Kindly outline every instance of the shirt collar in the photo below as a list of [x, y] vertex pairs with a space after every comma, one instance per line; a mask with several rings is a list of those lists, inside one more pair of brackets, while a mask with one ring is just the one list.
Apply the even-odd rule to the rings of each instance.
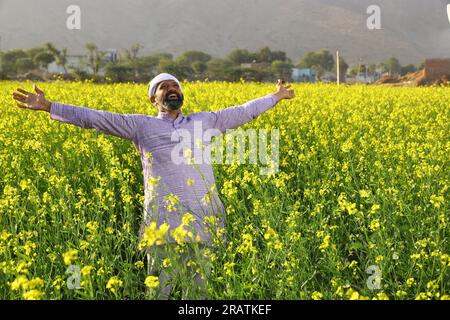
[[174, 121], [168, 112], [159, 111], [157, 118], [171, 122], [178, 123], [184, 118], [184, 117], [181, 111], [178, 114], [176, 119]]

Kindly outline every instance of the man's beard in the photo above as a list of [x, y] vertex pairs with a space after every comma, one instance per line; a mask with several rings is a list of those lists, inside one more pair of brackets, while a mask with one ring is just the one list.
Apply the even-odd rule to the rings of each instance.
[[169, 94], [165, 99], [163, 105], [167, 110], [174, 111], [180, 109], [183, 104], [184, 98], [183, 94], [179, 95], [177, 93], [178, 99], [170, 99], [168, 98]]

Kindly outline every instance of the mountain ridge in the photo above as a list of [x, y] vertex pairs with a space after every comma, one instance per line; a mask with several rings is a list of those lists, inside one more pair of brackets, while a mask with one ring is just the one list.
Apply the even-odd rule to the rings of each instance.
[[[174, 0], [156, 1], [133, 0], [125, 2], [116, 0], [98, 0], [94, 2], [86, 0], [43, 0], [36, 2], [21, 0], [0, 0], [0, 50], [38, 46], [46, 42], [52, 42], [59, 48], [68, 47], [69, 54], [81, 54], [85, 52], [84, 45], [88, 42], [95, 42], [101, 49], [112, 48], [126, 48], [139, 41], [144, 47], [142, 53], [167, 52], [177, 55], [192, 49], [201, 50], [218, 57], [224, 57], [233, 49], [240, 48], [256, 51], [267, 45], [273, 50], [282, 50], [296, 63], [306, 52], [327, 48], [331, 51], [340, 50], [343, 57], [350, 63], [364, 62], [373, 63], [385, 60], [392, 55], [398, 57], [403, 64], [420, 62], [427, 58], [450, 57], [450, 26], [446, 13], [447, 0], [377, 0], [381, 10], [382, 30], [370, 30], [366, 27], [367, 7], [372, 4], [372, 0], [250, 0], [243, 1], [233, 0], [222, 1], [214, 0]], [[70, 30], [66, 29], [67, 7], [73, 3], [81, 7], [81, 30]]]

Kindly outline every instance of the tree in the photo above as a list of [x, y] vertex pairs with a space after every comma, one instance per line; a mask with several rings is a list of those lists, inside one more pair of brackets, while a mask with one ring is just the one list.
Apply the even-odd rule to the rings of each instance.
[[200, 75], [204, 74], [207, 70], [208, 69], [207, 64], [207, 63], [200, 61], [194, 61], [191, 66], [193, 70], [196, 75]]
[[334, 62], [334, 58], [332, 54], [326, 49], [322, 49], [318, 52], [310, 52], [306, 53], [302, 60], [298, 63], [298, 67], [303, 68], [311, 68], [315, 69], [318, 74], [327, 71], [333, 71]]
[[270, 73], [265, 71], [266, 70], [258, 70], [251, 68], [241, 68], [239, 69], [240, 73], [239, 78], [243, 79], [247, 81], [256, 81], [261, 82], [263, 81], [270, 76], [271, 72]]
[[228, 54], [228, 59], [234, 63], [235, 64], [239, 65], [243, 63], [251, 63], [255, 60], [257, 59], [256, 55], [252, 53], [245, 49], [235, 49]]
[[397, 75], [401, 73], [401, 64], [400, 64], [398, 59], [394, 57], [391, 57], [384, 63], [387, 73], [388, 71], [390, 75]]
[[410, 65], [402, 66], [401, 69], [401, 74], [402, 76], [407, 74], [409, 73], [416, 72], [417, 70], [417, 68], [412, 64], [408, 64]]
[[4, 54], [1, 50], [0, 53], [0, 79], [2, 79], [6, 78], [6, 76], [3, 72], [3, 58]]
[[208, 54], [201, 51], [191, 50], [185, 52], [178, 57], [177, 56], [176, 62], [191, 67], [193, 62], [200, 62], [207, 63], [212, 57]]
[[51, 53], [56, 58], [59, 54], [60, 52], [52, 43], [48, 42], [45, 45], [44, 43], [44, 47], [46, 51]]
[[[88, 65], [93, 69], [94, 69], [95, 59], [95, 53], [98, 49], [96, 45], [93, 43], [87, 43], [85, 46], [85, 47], [88, 51]], [[95, 71], [94, 72], [95, 74]]]
[[312, 68], [312, 67], [320, 64], [320, 60], [318, 54], [315, 52], [307, 52], [302, 59], [298, 62], [297, 67], [300, 68]]
[[[122, 60], [126, 61], [128, 67], [130, 67], [134, 75], [135, 80], [140, 78], [140, 76], [141, 64], [138, 57], [139, 51], [144, 47], [139, 43], [137, 43], [133, 45], [128, 49], [124, 49], [121, 51], [125, 54], [121, 55]], [[116, 67], [125, 67], [125, 63], [120, 65], [115, 65], [112, 70], [116, 70]]]
[[321, 80], [325, 73], [325, 69], [321, 66], [319, 65], [317, 66], [313, 66], [313, 68], [316, 72], [316, 78], [318, 81], [322, 81]]
[[207, 63], [208, 69], [207, 74], [209, 79], [216, 80], [235, 81], [239, 80], [240, 74], [240, 70], [233, 67], [233, 63], [227, 59], [213, 58]]
[[159, 64], [158, 67], [159, 72], [168, 73], [173, 75], [180, 80], [184, 80], [189, 78], [192, 75], [193, 71], [191, 67], [185, 65], [178, 62], [164, 59], [162, 59]]
[[53, 54], [49, 52], [41, 52], [34, 57], [33, 62], [40, 67], [44, 68], [48, 70], [48, 65], [56, 60]]
[[122, 64], [118, 62], [113, 62], [108, 64], [107, 64], [105, 68], [105, 76], [109, 78], [114, 82], [124, 82], [132, 80], [133, 76], [133, 68], [125, 64]]
[[88, 65], [92, 70], [94, 75], [98, 74], [99, 70], [103, 64], [103, 58], [105, 57], [105, 53], [98, 50], [97, 46], [93, 43], [88, 43], [84, 46], [88, 51], [88, 59], [87, 63]]
[[293, 66], [292, 63], [280, 60], [276, 60], [272, 62], [271, 69], [272, 73], [278, 78], [283, 79], [287, 81], [291, 81], [292, 79], [292, 70]]
[[66, 74], [67, 72], [67, 67], [66, 69], [67, 61], [67, 48], [64, 48], [58, 53], [56, 57], [55, 56], [56, 61], [55, 61], [57, 65], [62, 66]]
[[21, 58], [17, 59], [15, 64], [16, 64], [17, 71], [20, 73], [25, 73], [29, 71], [33, 70], [37, 67], [36, 66], [32, 59], [28, 57], [24, 58]]
[[33, 60], [38, 55], [42, 53], [48, 53], [48, 50], [44, 47], [43, 46], [39, 47], [31, 48], [27, 50], [26, 51], [27, 56]]
[[204, 77], [207, 67], [206, 63], [211, 60], [212, 56], [208, 54], [201, 51], [191, 50], [185, 52], [175, 59], [175, 63], [179, 66], [183, 66], [185, 70], [187, 78], [190, 80], [196, 79]]
[[360, 71], [360, 65], [352, 65], [354, 66], [350, 67], [347, 73], [350, 76], [355, 77]]
[[26, 52], [29, 57], [33, 60], [34, 64], [42, 68], [48, 69], [48, 65], [53, 62], [56, 62], [59, 66], [63, 62], [63, 66], [65, 70], [66, 61], [60, 61], [65, 57], [67, 53], [67, 49], [63, 52], [59, 51], [52, 43], [48, 42], [42, 46], [34, 48], [28, 49]]
[[134, 59], [130, 60], [127, 56], [120, 59], [123, 60], [121, 65], [126, 65], [132, 68], [134, 76], [134, 81], [141, 82], [148, 82], [150, 78], [153, 78], [159, 71], [158, 67], [162, 61], [172, 61], [172, 55], [169, 53], [155, 53], [153, 54], [139, 57], [139, 56]]
[[133, 61], [134, 61], [137, 59], [139, 51], [144, 48], [143, 47], [140, 43], [139, 43], [137, 43], [133, 45], [128, 49], [124, 49], [125, 54], [127, 59]]
[[286, 53], [282, 51], [272, 51], [271, 58], [271, 60], [272, 62], [277, 60], [291, 63], [290, 59], [288, 59]]
[[257, 56], [259, 62], [272, 62], [271, 59], [271, 52], [270, 48], [266, 46], [267, 47], [262, 48], [259, 52]]
[[320, 62], [320, 66], [326, 71], [332, 71], [334, 64], [335, 63], [333, 55], [327, 50], [325, 49], [321, 49], [319, 52]]
[[370, 64], [367, 68], [368, 73], [373, 74], [377, 71], [377, 65], [375, 64]]
[[377, 68], [381, 70], [381, 72], [385, 73], [388, 72], [389, 72], [389, 70], [386, 64], [382, 62], [378, 64]]
[[287, 60], [286, 55], [286, 53], [282, 51], [271, 51], [271, 49], [267, 46], [263, 48], [257, 54], [257, 58], [259, 62], [262, 62], [271, 63], [276, 60], [285, 61]]
[[136, 58], [132, 65], [133, 65], [135, 73], [135, 80], [148, 82], [150, 78], [154, 77], [158, 72], [158, 66], [162, 60], [168, 61], [172, 61], [172, 55], [168, 53], [155, 53], [153, 54], [144, 56]]
[[173, 60], [173, 55], [171, 53], [167, 53], [161, 52], [163, 53], [155, 53], [150, 56], [157, 58], [158, 60], [159, 61], [164, 59], [167, 60]]
[[17, 73], [17, 66], [16, 62], [20, 59], [29, 58], [27, 54], [24, 50], [20, 49], [13, 49], [15, 50], [10, 50], [2, 54], [2, 65], [3, 73], [8, 76], [15, 76]]

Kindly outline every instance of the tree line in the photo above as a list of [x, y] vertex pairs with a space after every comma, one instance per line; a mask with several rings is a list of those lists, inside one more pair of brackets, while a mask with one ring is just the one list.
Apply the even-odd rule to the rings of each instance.
[[[175, 57], [170, 53], [155, 53], [148, 55], [141, 55], [143, 46], [139, 43], [125, 49], [120, 50], [116, 61], [108, 60], [108, 52], [101, 50], [93, 42], [85, 45], [86, 54], [75, 64], [70, 64], [67, 48], [59, 50], [51, 43], [47, 43], [39, 47], [28, 49], [15, 49], [0, 53], [0, 79], [10, 79], [41, 78], [47, 80], [58, 78], [69, 80], [85, 80], [90, 79], [100, 82], [146, 82], [158, 73], [163, 72], [171, 73], [181, 80], [211, 80], [238, 81], [242, 79], [247, 81], [270, 82], [280, 78], [292, 81], [292, 68], [301, 68], [314, 69], [318, 81], [327, 73], [336, 73], [336, 63], [334, 55], [327, 49], [306, 53], [302, 59], [295, 64], [283, 51], [275, 51], [266, 46], [255, 52], [244, 49], [236, 49], [232, 51], [224, 58], [214, 57], [207, 53], [196, 50], [189, 50]], [[340, 73], [344, 78], [346, 74], [353, 75], [363, 72], [374, 72], [380, 70], [395, 75], [418, 70], [414, 65], [402, 66], [396, 58], [391, 58], [378, 65], [356, 65], [351, 68], [341, 56], [340, 61]], [[52, 62], [64, 69], [64, 74], [58, 75], [49, 73], [49, 66]]]

